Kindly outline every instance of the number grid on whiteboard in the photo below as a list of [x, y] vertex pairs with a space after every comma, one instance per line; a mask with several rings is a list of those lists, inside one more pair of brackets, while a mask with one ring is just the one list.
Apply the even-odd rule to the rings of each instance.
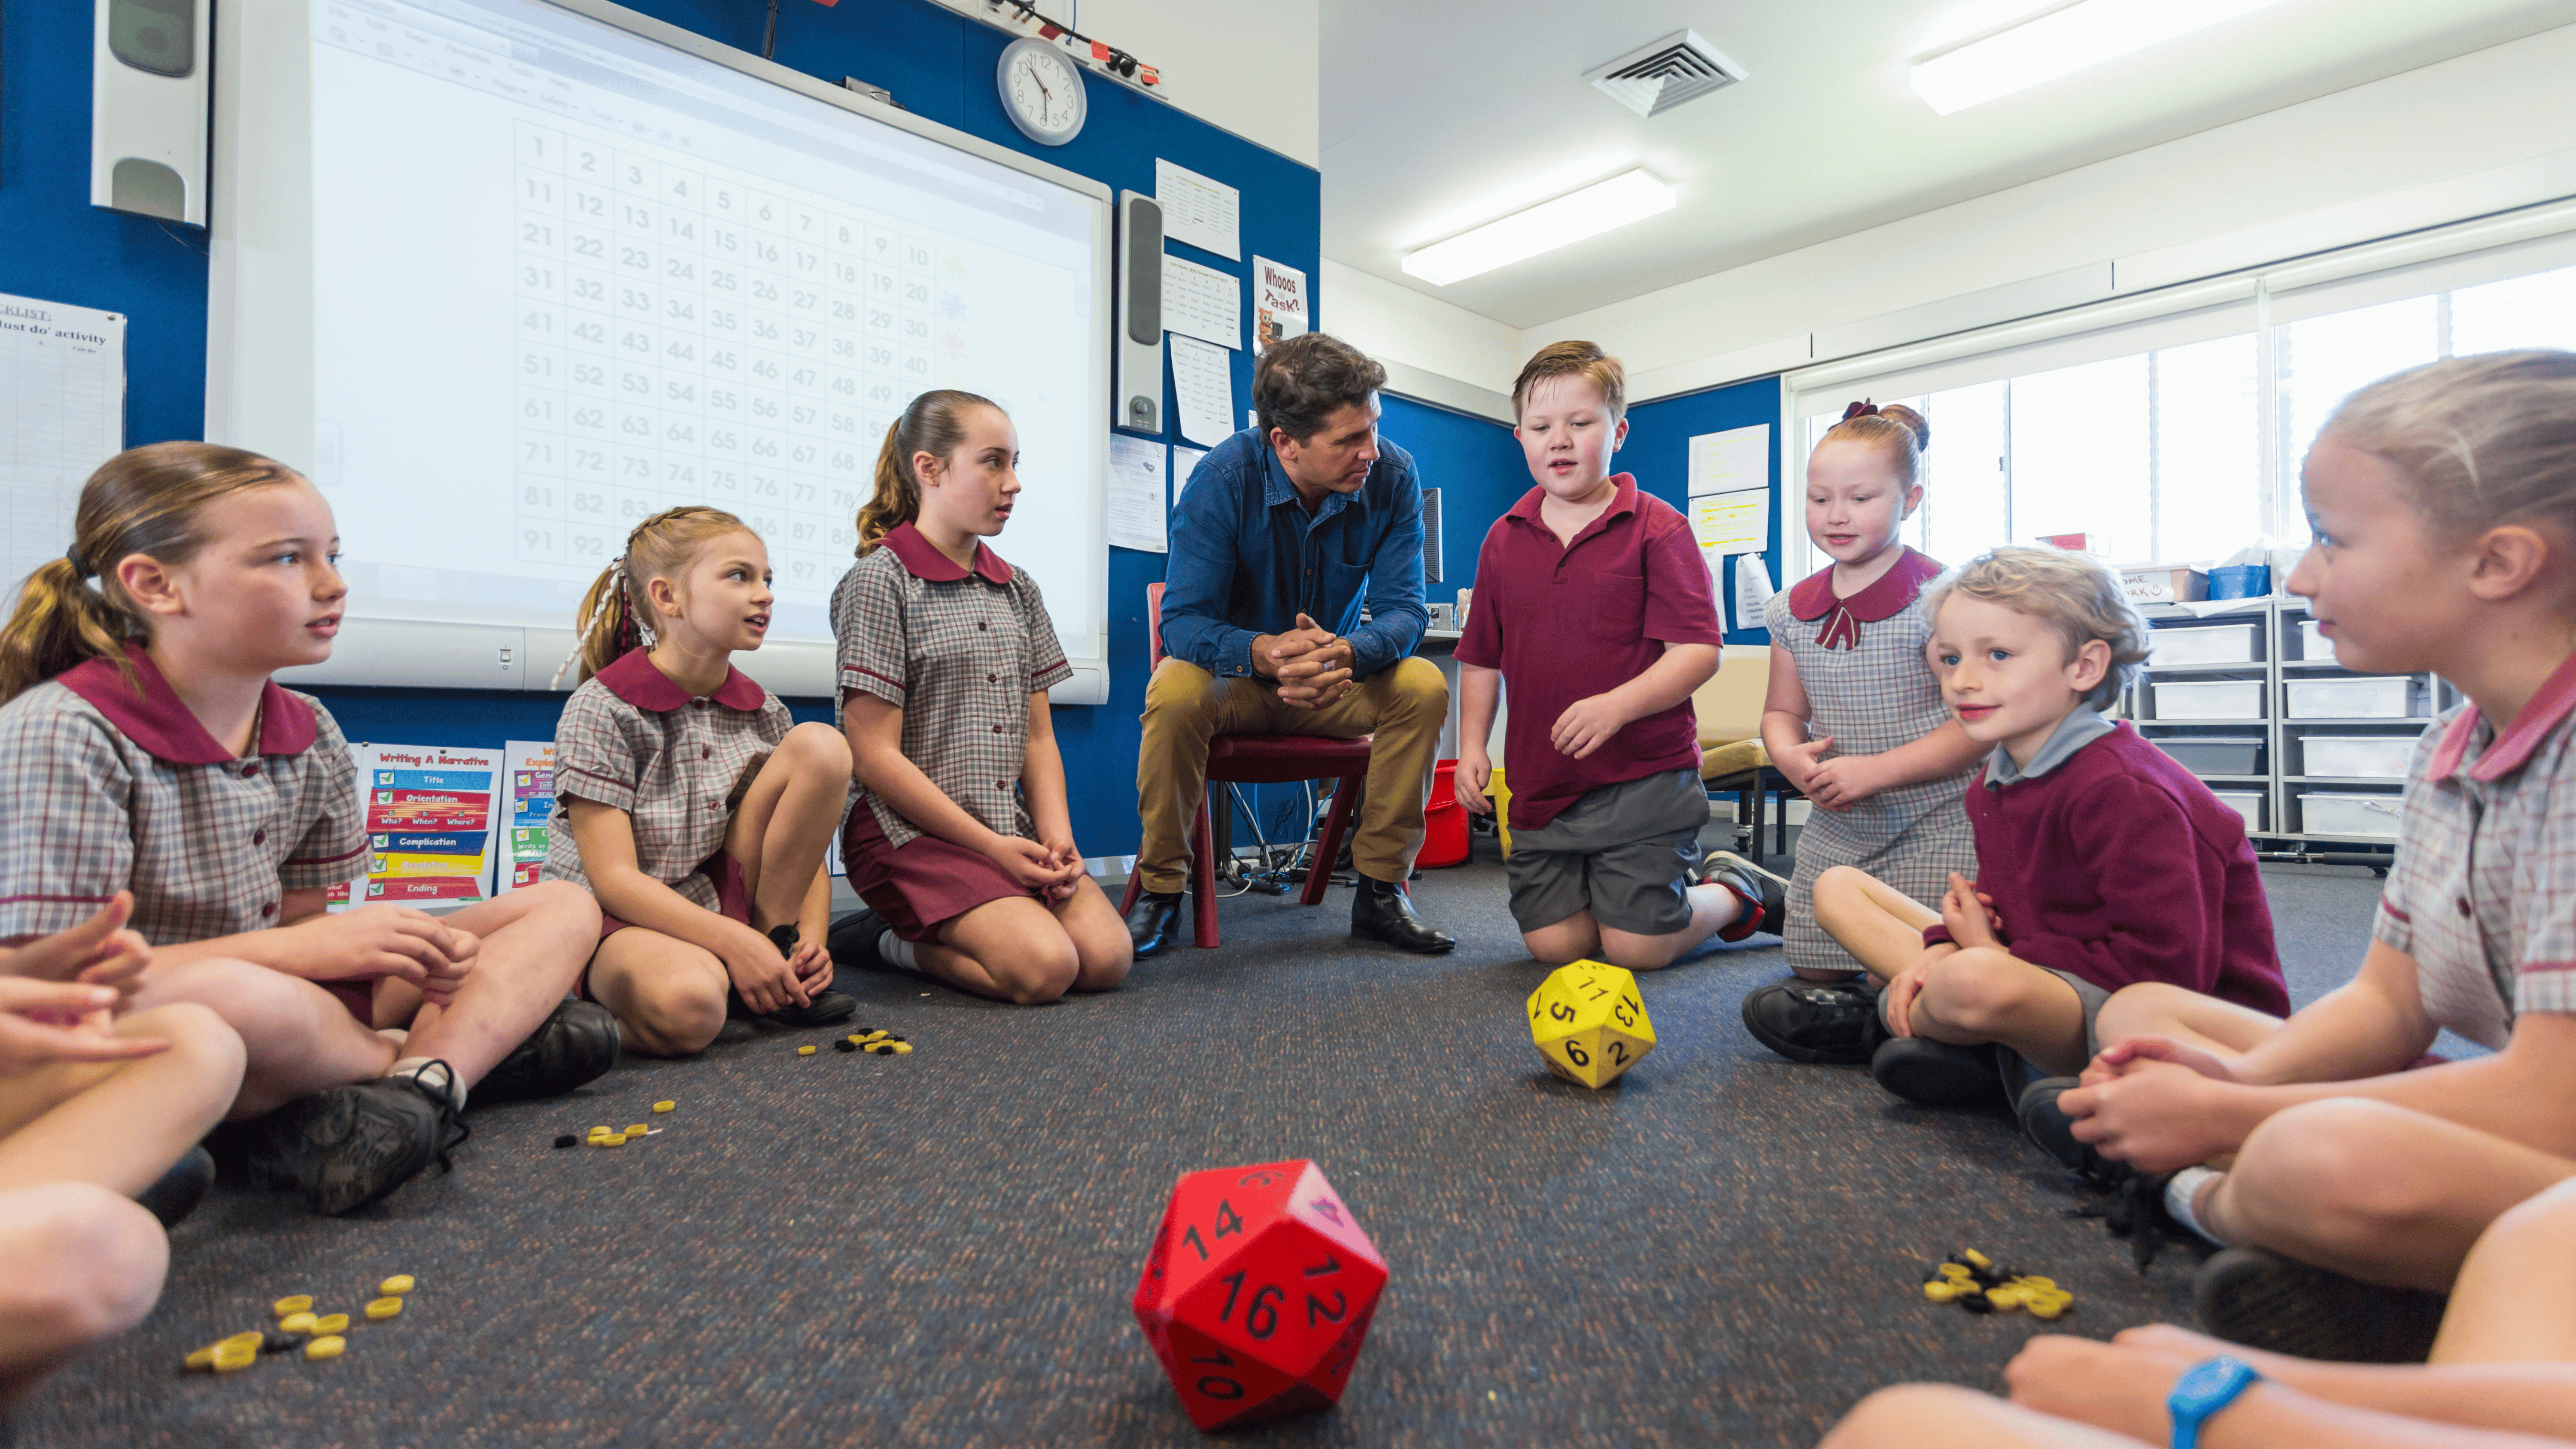
[[741, 515], [769, 545], [781, 597], [820, 602], [850, 565], [857, 510], [867, 496], [882, 434], [915, 395], [969, 374], [964, 289], [977, 262], [974, 243], [659, 147], [518, 121], [516, 177], [518, 400], [514, 544], [517, 561], [599, 568], [619, 554], [635, 525], [667, 507], [703, 502]]

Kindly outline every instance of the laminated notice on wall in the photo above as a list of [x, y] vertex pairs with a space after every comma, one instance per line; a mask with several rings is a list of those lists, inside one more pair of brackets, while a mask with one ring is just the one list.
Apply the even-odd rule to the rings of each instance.
[[1305, 272], [1256, 255], [1253, 260], [1252, 277], [1255, 312], [1253, 338], [1255, 355], [1265, 352], [1270, 346], [1310, 330], [1310, 308]]
[[499, 862], [498, 892], [504, 893], [537, 883], [550, 845], [551, 815], [555, 804], [553, 776], [555, 748], [553, 742], [507, 741], [504, 746], [506, 817], [500, 828], [506, 831], [507, 853]]
[[1749, 553], [1736, 557], [1734, 627], [1740, 629], [1764, 628], [1764, 608], [1775, 589], [1761, 553]]

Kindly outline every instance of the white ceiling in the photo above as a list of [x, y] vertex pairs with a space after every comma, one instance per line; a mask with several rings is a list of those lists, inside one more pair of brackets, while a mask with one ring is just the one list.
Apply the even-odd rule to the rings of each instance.
[[[2057, 3], [2046, 0], [1322, 0], [1323, 255], [1511, 325], [1526, 327], [2576, 21], [2576, 0], [2290, 0], [2209, 30], [1949, 117], [1938, 116], [1907, 87], [1908, 64], [1939, 47]], [[1680, 190], [1672, 212], [1440, 289], [1402, 274], [1399, 254], [1641, 163]], [[1686, 26], [1746, 68], [1751, 79], [1652, 119], [1640, 118], [1580, 79], [1583, 71]]]

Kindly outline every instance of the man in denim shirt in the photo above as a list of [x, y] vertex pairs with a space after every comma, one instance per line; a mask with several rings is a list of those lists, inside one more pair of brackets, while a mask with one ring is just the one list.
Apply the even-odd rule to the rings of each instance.
[[1144, 835], [1136, 865], [1143, 889], [1127, 919], [1137, 958], [1155, 955], [1175, 939], [1191, 820], [1203, 792], [1210, 738], [1224, 733], [1283, 733], [1345, 738], [1373, 735], [1365, 800], [1351, 850], [1359, 879], [1351, 932], [1418, 953], [1446, 952], [1455, 939], [1420, 920], [1402, 886], [1421, 841], [1424, 805], [1449, 694], [1437, 666], [1410, 656], [1424, 629], [1421, 496], [1412, 458], [1375, 433], [1385, 369], [1333, 336], [1310, 332], [1271, 347], [1257, 363], [1253, 393], [1259, 425], [1226, 439], [1196, 466], [1173, 516], [1161, 629], [1165, 658], [1149, 681], [1137, 778]]

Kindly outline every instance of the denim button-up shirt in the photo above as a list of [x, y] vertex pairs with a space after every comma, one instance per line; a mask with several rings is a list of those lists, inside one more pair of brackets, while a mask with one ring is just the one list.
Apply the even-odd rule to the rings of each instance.
[[[1352, 643], [1354, 679], [1365, 680], [1412, 653], [1426, 628], [1420, 483], [1410, 453], [1383, 438], [1363, 486], [1354, 494], [1329, 494], [1310, 516], [1261, 431], [1247, 428], [1215, 447], [1195, 467], [1172, 518], [1161, 629], [1164, 651], [1222, 678], [1252, 676], [1251, 646], [1258, 634], [1287, 632], [1301, 611]], [[1371, 620], [1358, 622], [1364, 602]]]

